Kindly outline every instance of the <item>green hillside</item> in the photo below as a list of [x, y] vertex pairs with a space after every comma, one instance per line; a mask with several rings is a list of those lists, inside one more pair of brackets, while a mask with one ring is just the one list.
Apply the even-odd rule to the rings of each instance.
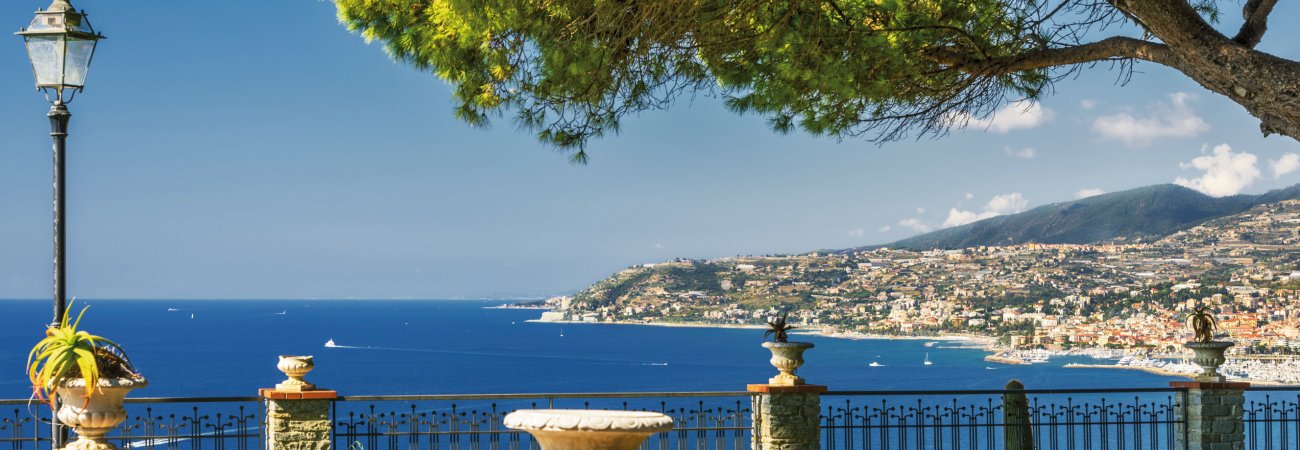
[[1290, 199], [1300, 198], [1300, 185], [1273, 191], [1260, 195], [1240, 195], [1225, 197], [1211, 197], [1183, 186], [1163, 184], [1096, 196], [1073, 201], [1042, 206], [1022, 213], [991, 218], [965, 225], [924, 234], [892, 243], [889, 247], [913, 249], [951, 249], [995, 245], [1007, 245], [1027, 243], [1082, 244], [1115, 241], [1154, 240], [1212, 219], [1242, 212], [1256, 205]]

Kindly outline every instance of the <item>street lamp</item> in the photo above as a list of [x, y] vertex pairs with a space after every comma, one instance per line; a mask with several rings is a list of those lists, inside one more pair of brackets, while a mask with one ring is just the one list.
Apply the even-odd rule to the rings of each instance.
[[38, 10], [30, 26], [16, 33], [24, 39], [35, 77], [37, 88], [45, 93], [52, 106], [48, 114], [50, 120], [54, 154], [54, 324], [58, 324], [66, 310], [65, 243], [65, 150], [70, 114], [66, 106], [75, 94], [84, 88], [84, 81], [98, 41], [105, 37], [93, 30], [84, 12], [79, 12], [66, 0], [54, 0], [48, 9]]
[[[53, 323], [57, 326], [66, 312], [65, 243], [66, 239], [65, 192], [65, 151], [70, 113], [66, 105], [76, 93], [81, 91], [98, 41], [105, 37], [92, 29], [84, 11], [79, 12], [66, 0], [54, 0], [46, 10], [38, 10], [29, 26], [16, 33], [24, 39], [36, 80], [36, 87], [44, 92], [52, 106], [48, 114], [53, 144], [54, 240]], [[66, 430], [53, 419], [52, 448], [62, 448], [66, 440]]]

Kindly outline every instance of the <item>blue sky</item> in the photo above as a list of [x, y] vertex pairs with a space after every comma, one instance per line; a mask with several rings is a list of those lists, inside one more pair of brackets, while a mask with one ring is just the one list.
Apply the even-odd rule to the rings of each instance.
[[[1256, 122], [1243, 109], [1166, 68], [1142, 63], [1130, 84], [1117, 86], [1115, 73], [1097, 69], [1066, 82], [1027, 115], [1010, 110], [986, 124], [944, 138], [884, 144], [770, 133], [761, 117], [731, 115], [715, 99], [701, 98], [627, 120], [621, 135], [593, 142], [589, 167], [574, 166], [505, 120], [480, 130], [455, 121], [445, 82], [391, 61], [378, 45], [369, 45], [337, 24], [332, 3], [315, 0], [192, 2], [80, 1], [105, 35], [84, 92], [71, 106], [69, 247], [70, 293], [83, 298], [432, 298], [542, 295], [574, 291], [629, 265], [667, 259], [796, 252], [888, 242], [924, 230], [1071, 199], [1090, 191], [1114, 191], [1177, 180], [1215, 195], [1258, 192], [1299, 183], [1300, 144], [1284, 137], [1261, 138]], [[35, 91], [21, 40], [12, 36], [0, 52], [0, 194], [0, 298], [43, 298], [50, 292], [50, 158], [45, 99]], [[1300, 54], [1300, 33], [1278, 22], [1260, 48], [1291, 59]], [[0, 23], [17, 30], [45, 0], [0, 2]], [[1300, 7], [1283, 1], [1272, 16], [1297, 17]], [[1228, 9], [1223, 27], [1235, 29], [1237, 12]]]

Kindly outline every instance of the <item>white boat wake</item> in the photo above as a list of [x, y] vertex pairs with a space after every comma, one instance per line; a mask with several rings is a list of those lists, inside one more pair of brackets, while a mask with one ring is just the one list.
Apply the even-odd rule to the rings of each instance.
[[550, 359], [586, 362], [592, 364], [636, 365], [647, 366], [669, 366], [668, 362], [650, 362], [600, 358], [589, 358], [569, 356], [545, 355], [526, 353], [509, 353], [442, 350], [392, 347], [339, 345], [333, 339], [329, 339], [324, 345], [325, 348], [339, 349], [408, 352], [463, 355], [474, 356], [484, 356], [516, 358]]

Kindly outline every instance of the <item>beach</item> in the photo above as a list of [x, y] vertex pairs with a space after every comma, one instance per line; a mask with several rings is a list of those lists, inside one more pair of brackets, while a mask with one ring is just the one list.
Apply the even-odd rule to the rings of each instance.
[[[1114, 369], [1140, 371], [1162, 376], [1190, 378], [1200, 370], [1187, 364], [1167, 364], [1161, 365], [1121, 364], [1124, 352], [1105, 349], [1094, 349], [1063, 351], [1033, 350], [1015, 350], [998, 346], [995, 338], [964, 334], [948, 334], [929, 336], [904, 336], [869, 333], [841, 330], [832, 327], [810, 326], [791, 333], [795, 335], [808, 335], [847, 340], [936, 341], [961, 344], [960, 348], [979, 349], [990, 353], [982, 359], [988, 362], [1016, 366], [1047, 362], [1051, 357], [1074, 356], [1085, 356], [1100, 360], [1117, 360], [1116, 364], [1068, 363], [1061, 367], [1076, 369]], [[1232, 381], [1242, 381], [1260, 385], [1300, 385], [1300, 361], [1294, 361], [1295, 368], [1269, 367], [1261, 363], [1247, 364], [1231, 359], [1224, 366], [1224, 372]], [[592, 322], [588, 321], [532, 319], [528, 322], [582, 325], [608, 324], [613, 325], [636, 325], [660, 327], [735, 329], [765, 329], [764, 325], [669, 322], [613, 321]], [[1252, 376], [1253, 373], [1267, 373], [1269, 376]]]

